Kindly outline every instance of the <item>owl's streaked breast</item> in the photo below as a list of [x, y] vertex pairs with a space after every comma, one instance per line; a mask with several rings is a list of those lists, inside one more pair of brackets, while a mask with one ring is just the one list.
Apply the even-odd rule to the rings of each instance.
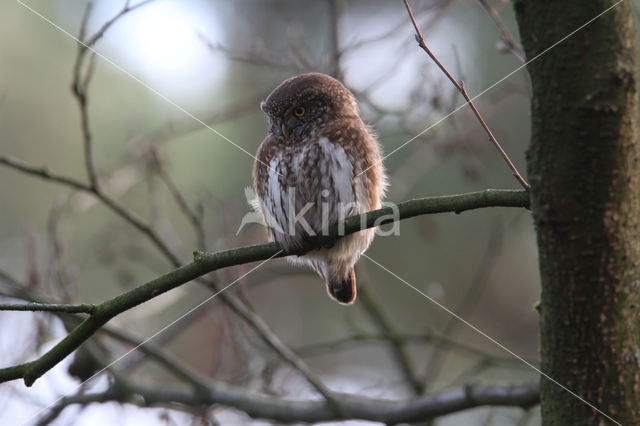
[[294, 244], [302, 240], [305, 236], [322, 234], [331, 225], [348, 216], [369, 210], [371, 204], [365, 187], [367, 175], [356, 176], [365, 168], [355, 166], [359, 161], [353, 156], [357, 153], [331, 141], [328, 137], [322, 136], [315, 141], [304, 145], [284, 146], [277, 150], [266, 149], [271, 152], [271, 156], [264, 159], [269, 168], [262, 166], [263, 170], [256, 173], [256, 186], [259, 197], [262, 201], [263, 211], [267, 224], [273, 225], [270, 234], [273, 239], [286, 245]]

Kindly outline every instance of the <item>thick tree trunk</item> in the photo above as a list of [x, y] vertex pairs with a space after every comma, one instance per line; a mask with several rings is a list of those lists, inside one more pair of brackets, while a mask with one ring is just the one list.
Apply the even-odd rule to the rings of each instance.
[[[624, 425], [640, 424], [640, 147], [638, 141], [637, 62], [636, 34], [631, 1], [625, 0], [528, 65], [532, 86], [532, 139], [528, 154], [528, 172], [532, 190], [532, 209], [537, 230], [542, 283], [541, 308], [541, 351], [542, 371]], [[571, 0], [559, 1], [517, 0], [515, 6], [523, 46], [529, 60], [615, 4], [615, 0]], [[545, 425], [574, 425], [611, 424], [610, 420], [551, 381], [543, 378], [541, 390], [542, 417]]]

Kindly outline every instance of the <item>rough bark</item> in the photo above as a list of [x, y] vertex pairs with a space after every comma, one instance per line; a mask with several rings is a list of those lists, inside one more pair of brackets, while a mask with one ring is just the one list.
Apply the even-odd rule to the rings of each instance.
[[[532, 140], [527, 154], [529, 181], [532, 187], [532, 210], [537, 231], [542, 286], [540, 323], [542, 368], [545, 373], [624, 425], [640, 424], [640, 198], [638, 125], [636, 32], [631, 1], [624, 1], [528, 65], [532, 87]], [[515, 6], [522, 42], [529, 60], [616, 3], [612, 0], [580, 0], [544, 2], [536, 0], [518, 0]], [[609, 424], [610, 420], [544, 377], [541, 384], [542, 417], [545, 425]]]

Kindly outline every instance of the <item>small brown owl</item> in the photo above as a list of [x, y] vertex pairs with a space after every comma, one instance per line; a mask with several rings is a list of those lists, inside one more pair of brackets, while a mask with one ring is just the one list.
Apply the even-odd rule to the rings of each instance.
[[[268, 134], [259, 147], [253, 173], [254, 187], [257, 195], [256, 206], [262, 213], [268, 228], [269, 238], [279, 243], [285, 248], [292, 248], [311, 236], [326, 235], [333, 225], [346, 217], [380, 208], [386, 185], [386, 181], [379, 146], [375, 137], [360, 118], [358, 107], [351, 92], [332, 77], [317, 72], [295, 76], [281, 83], [261, 105], [269, 124]], [[311, 266], [325, 281], [329, 295], [344, 305], [354, 303], [356, 296], [356, 283], [354, 265], [362, 253], [368, 248], [374, 237], [374, 229], [368, 229], [336, 240], [332, 246], [315, 250], [291, 260]]]

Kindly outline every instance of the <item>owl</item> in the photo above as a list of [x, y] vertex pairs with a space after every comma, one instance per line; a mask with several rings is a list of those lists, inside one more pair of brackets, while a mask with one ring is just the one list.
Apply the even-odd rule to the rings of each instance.
[[[253, 171], [253, 183], [257, 197], [255, 206], [261, 213], [267, 226], [269, 239], [278, 242], [286, 249], [294, 248], [310, 237], [327, 234], [334, 224], [347, 217], [380, 208], [386, 186], [386, 180], [380, 149], [376, 138], [362, 120], [353, 94], [336, 79], [320, 73], [307, 73], [285, 80], [261, 104], [261, 110], [265, 113], [269, 127], [267, 135], [258, 148]], [[366, 229], [339, 239], [329, 246], [320, 248], [298, 257], [290, 256], [290, 260], [310, 266], [324, 280], [329, 295], [341, 304], [352, 304], [356, 298], [356, 281], [354, 265], [360, 256], [370, 245], [374, 237], [374, 229]]]

